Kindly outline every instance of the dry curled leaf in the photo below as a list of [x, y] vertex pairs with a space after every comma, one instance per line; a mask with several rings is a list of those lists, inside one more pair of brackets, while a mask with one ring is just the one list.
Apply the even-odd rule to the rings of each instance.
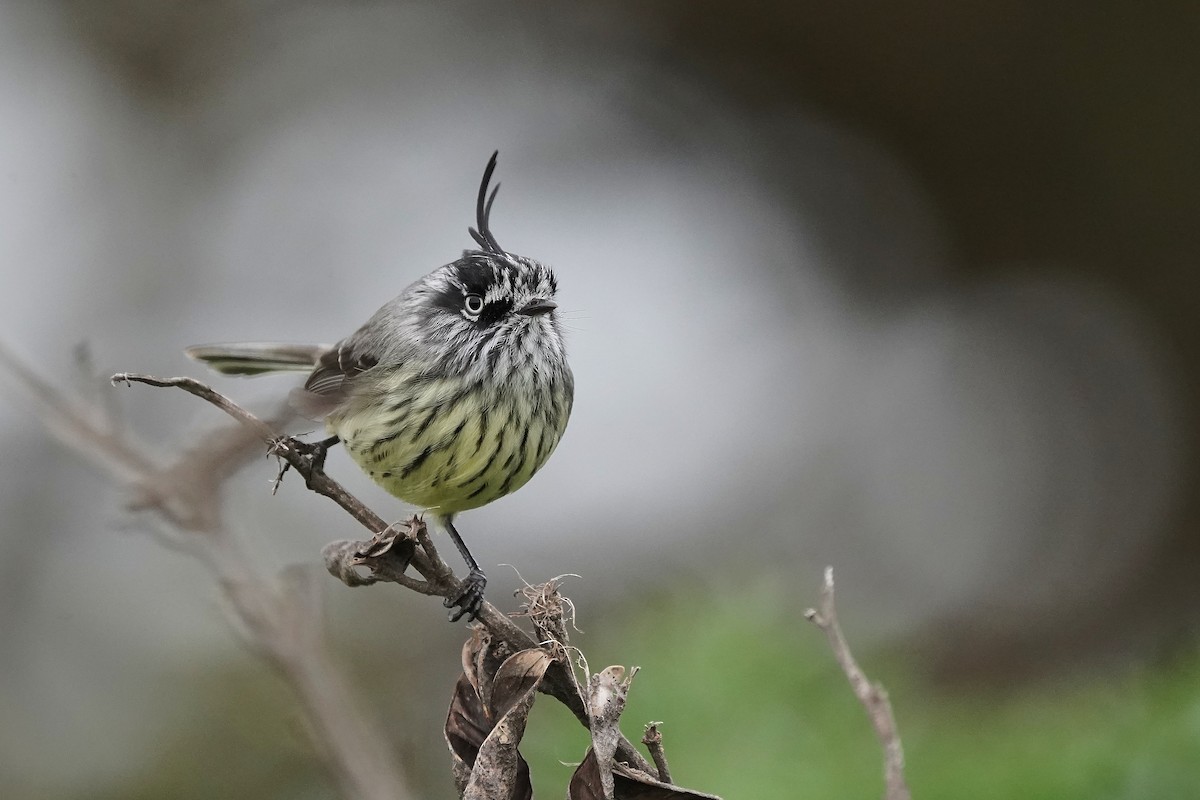
[[552, 661], [552, 657], [540, 649], [527, 649], [510, 656], [490, 676], [486, 642], [476, 634], [463, 650], [464, 672], [457, 682], [446, 722], [445, 735], [452, 754], [456, 784], [463, 798], [471, 800], [527, 800], [533, 796], [528, 766], [517, 750], [538, 685]]
[[379, 558], [390, 552], [395, 551], [406, 566], [415, 549], [414, 525], [422, 524], [418, 517], [413, 517], [401, 523], [394, 523], [383, 530], [376, 533], [371, 539], [361, 543], [355, 555], [359, 564], [367, 564], [369, 560]]
[[587, 753], [582, 763], [577, 767], [570, 780], [568, 788], [568, 800], [612, 800], [606, 797], [604, 783], [595, 753], [592, 748], [588, 748]]
[[721, 800], [715, 795], [697, 792], [664, 782], [620, 762], [613, 763], [610, 772], [613, 782], [613, 795], [605, 796], [603, 774], [594, 750], [589, 748], [586, 757], [572, 776], [568, 792], [568, 800]]
[[588, 705], [591, 728], [592, 745], [569, 783], [568, 800], [665, 800], [669, 798], [719, 800], [715, 796], [691, 791], [660, 780], [656, 777], [614, 759], [620, 737], [619, 722], [636, 669], [628, 673], [622, 666], [611, 666], [592, 676], [588, 684]]

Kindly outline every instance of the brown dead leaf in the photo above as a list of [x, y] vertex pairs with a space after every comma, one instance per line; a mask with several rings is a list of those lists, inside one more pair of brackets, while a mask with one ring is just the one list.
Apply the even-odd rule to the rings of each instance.
[[621, 762], [615, 762], [610, 773], [614, 783], [613, 796], [605, 796], [601, 768], [593, 749], [589, 748], [586, 757], [572, 776], [568, 791], [568, 800], [721, 800], [717, 796], [693, 791], [660, 781]]
[[627, 671], [617, 664], [601, 670], [589, 679], [587, 693], [592, 742], [583, 761], [572, 776], [568, 792], [568, 800], [719, 800], [715, 796], [691, 791], [660, 780], [614, 759], [621, 736], [619, 723], [636, 670]]
[[456, 784], [463, 797], [472, 800], [528, 800], [533, 796], [528, 766], [517, 750], [538, 685], [553, 659], [539, 648], [520, 651], [507, 659], [488, 677], [487, 641], [477, 632], [463, 648], [464, 671], [456, 685], [445, 727], [445, 735], [452, 754]]

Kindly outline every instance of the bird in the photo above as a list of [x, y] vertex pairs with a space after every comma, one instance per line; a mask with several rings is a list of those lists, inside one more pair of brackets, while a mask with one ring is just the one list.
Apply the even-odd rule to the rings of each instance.
[[247, 376], [290, 371], [309, 371], [304, 387], [293, 390], [289, 400], [300, 414], [324, 422], [328, 438], [310, 445], [319, 467], [328, 448], [341, 442], [353, 461], [387, 492], [433, 516], [449, 535], [469, 569], [459, 591], [445, 599], [451, 621], [476, 618], [482, 606], [487, 579], [454, 525], [457, 515], [483, 506], [522, 488], [550, 457], [563, 436], [574, 402], [574, 379], [568, 363], [555, 299], [558, 287], [554, 271], [544, 263], [504, 250], [491, 230], [490, 217], [500, 183], [488, 192], [499, 151], [487, 163], [476, 199], [475, 226], [467, 229], [476, 246], [412, 283], [380, 309], [354, 333], [334, 345], [253, 342], [199, 345], [186, 348], [186, 354], [220, 373]]

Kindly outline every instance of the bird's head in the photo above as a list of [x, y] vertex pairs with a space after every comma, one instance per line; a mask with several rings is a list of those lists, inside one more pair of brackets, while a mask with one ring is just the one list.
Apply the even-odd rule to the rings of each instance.
[[499, 184], [488, 194], [488, 185], [497, 160], [494, 153], [481, 181], [477, 205], [477, 228], [468, 229], [480, 248], [465, 251], [461, 258], [430, 273], [410, 288], [409, 295], [420, 321], [419, 327], [426, 346], [440, 353], [454, 368], [475, 376], [506, 380], [521, 370], [544, 371], [566, 362], [556, 308], [557, 281], [551, 269], [540, 262], [504, 251], [489, 228], [489, 217]]

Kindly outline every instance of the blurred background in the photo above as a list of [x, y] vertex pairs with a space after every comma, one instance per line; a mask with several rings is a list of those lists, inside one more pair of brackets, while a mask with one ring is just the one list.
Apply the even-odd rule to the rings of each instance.
[[[874, 796], [881, 786], [878, 747], [821, 638], [798, 614], [816, 601], [822, 565], [836, 565], [842, 622], [866, 669], [891, 689], [916, 797], [1171, 798], [1200, 792], [1200, 552], [1196, 420], [1200, 352], [1200, 104], [1200, 17], [1192, 4], [983, 2], [719, 3], [587, 3], [58, 0], [0, 3], [0, 343], [68, 387], [74, 347], [86, 341], [100, 370], [201, 375], [180, 353], [190, 343], [243, 339], [336, 341], [411, 281], [467, 248], [479, 176], [492, 149], [501, 150], [494, 228], [504, 247], [556, 266], [578, 393], [571, 428], [549, 466], [522, 492], [463, 518], [460, 529], [491, 577], [490, 598], [504, 606], [521, 575], [534, 582], [566, 572], [591, 666], [640, 664], [625, 731], [661, 719], [677, 782], [728, 797]], [[8, 798], [333, 797], [287, 686], [237, 643], [202, 565], [151, 540], [107, 481], [44, 434], [27, 399], [6, 391], [0, 413], [0, 768]], [[401, 765], [427, 798], [453, 795], [441, 732], [464, 630], [445, 623], [441, 605], [389, 586], [353, 591], [328, 578], [325, 600], [338, 657], [386, 728]], [[271, 498], [272, 462], [259, 462], [232, 482], [228, 511], [266, 570], [315, 561], [324, 542], [359, 535], [349, 517], [295, 483]], [[218, 414], [186, 395], [142, 389], [115, 389], [130, 427], [168, 453], [219, 423]], [[559, 796], [587, 741], [563, 709], [537, 704], [526, 741], [539, 796]], [[387, 518], [406, 512], [337, 453], [329, 469]], [[216, 382], [236, 399], [261, 406], [291, 388], [288, 379]]]

